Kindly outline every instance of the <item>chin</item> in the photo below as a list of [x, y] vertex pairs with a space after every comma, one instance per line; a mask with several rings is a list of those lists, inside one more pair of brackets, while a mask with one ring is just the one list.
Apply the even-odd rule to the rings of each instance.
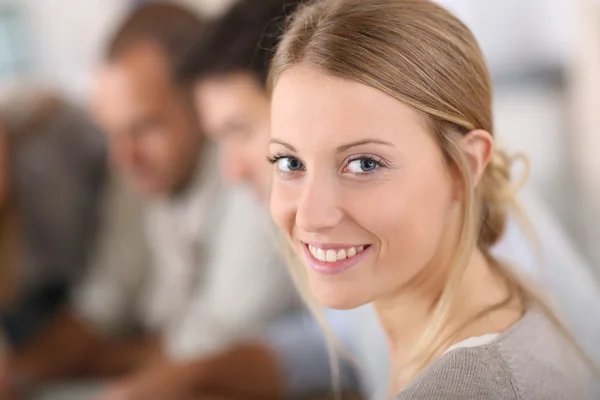
[[312, 293], [319, 303], [325, 307], [338, 310], [349, 310], [358, 308], [372, 301], [372, 299], [360, 288], [348, 282], [341, 283], [327, 282], [315, 282], [311, 279], [310, 284]]
[[159, 197], [168, 196], [176, 194], [180, 191], [177, 187], [162, 182], [156, 181], [144, 181], [139, 183], [138, 188], [139, 192], [143, 197], [148, 198], [152, 198]]

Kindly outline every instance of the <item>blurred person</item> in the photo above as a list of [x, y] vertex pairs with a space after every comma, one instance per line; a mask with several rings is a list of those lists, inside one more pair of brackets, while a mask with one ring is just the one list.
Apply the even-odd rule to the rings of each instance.
[[32, 342], [68, 302], [70, 292], [87, 268], [96, 231], [101, 193], [105, 184], [105, 147], [101, 136], [84, 112], [68, 103], [52, 92], [23, 85], [18, 85], [5, 95], [0, 104], [0, 336], [3, 340], [4, 353], [0, 355], [0, 397], [6, 374], [4, 362], [12, 353]]
[[[242, 1], [214, 25], [180, 71], [183, 80], [195, 86], [196, 105], [204, 132], [220, 144], [221, 161], [225, 178], [234, 183], [250, 183], [259, 199], [268, 198], [269, 182], [269, 166], [264, 161], [268, 153], [270, 107], [266, 81], [270, 60], [279, 38], [279, 31], [287, 15], [295, 8], [292, 1], [257, 2], [248, 0]], [[526, 210], [534, 209], [533, 219], [537, 226], [544, 227], [540, 240], [544, 261], [549, 264], [548, 277], [571, 326], [575, 329], [578, 337], [593, 347], [591, 339], [600, 328], [583, 313], [572, 313], [583, 305], [599, 301], [598, 290], [589, 279], [589, 268], [573, 248], [556, 223], [549, 224], [550, 214], [531, 193], [526, 191], [523, 199]], [[279, 373], [268, 378], [266, 372], [264, 381], [274, 388], [283, 387], [298, 396], [311, 390], [319, 391], [328, 390], [331, 380], [324, 352], [307, 350], [324, 348], [323, 340], [317, 329], [306, 330], [306, 319], [300, 316], [286, 320], [271, 331], [286, 331], [286, 335], [273, 335], [264, 339], [262, 347], [255, 347], [254, 356], [272, 360], [269, 365], [279, 365]], [[369, 398], [380, 399], [386, 395], [389, 372], [385, 337], [370, 306], [345, 313], [328, 311], [329, 319], [344, 344], [351, 349], [359, 365], [357, 369], [365, 395]], [[516, 217], [511, 215], [506, 234], [493, 250], [498, 256], [533, 274], [542, 274], [536, 267], [537, 259], [525, 232], [516, 224]], [[354, 389], [353, 375], [344, 369], [341, 382]], [[577, 288], [577, 293], [566, 296], [568, 288]], [[235, 383], [224, 380], [220, 385], [234, 387]], [[234, 357], [229, 357], [231, 362], [239, 366]]]
[[[144, 198], [142, 214], [150, 261], [135, 263], [111, 253], [110, 246], [103, 245], [109, 254], [77, 291], [72, 305], [36, 343], [19, 354], [8, 365], [17, 377], [33, 383], [62, 378], [82, 376], [123, 378], [101, 395], [103, 399], [168, 399], [188, 398], [196, 389], [197, 381], [204, 371], [203, 361], [259, 334], [267, 322], [294, 306], [296, 297], [285, 269], [276, 263], [275, 251], [269, 240], [268, 221], [245, 192], [224, 187], [220, 181], [217, 157], [213, 148], [201, 134], [190, 93], [174, 80], [174, 69], [202, 33], [204, 24], [197, 16], [176, 5], [152, 3], [137, 9], [128, 16], [109, 42], [104, 60], [97, 74], [93, 100], [94, 117], [107, 135], [112, 166], [125, 177], [125, 182]], [[130, 238], [125, 238], [114, 251], [128, 247]], [[121, 235], [115, 232], [106, 242], [115, 244]]]
[[471, 32], [449, 12], [429, 1], [324, 1], [310, 3], [293, 17], [273, 60], [270, 160], [274, 167], [270, 212], [299, 262], [293, 266], [308, 300], [339, 309], [350, 309], [373, 303], [388, 339], [391, 362], [391, 375], [388, 394], [397, 399], [524, 398], [588, 398], [585, 371], [569, 333], [540, 295], [495, 257], [492, 251], [504, 233], [509, 206], [514, 203], [510, 166], [513, 160], [494, 146], [490, 78], [483, 57]]

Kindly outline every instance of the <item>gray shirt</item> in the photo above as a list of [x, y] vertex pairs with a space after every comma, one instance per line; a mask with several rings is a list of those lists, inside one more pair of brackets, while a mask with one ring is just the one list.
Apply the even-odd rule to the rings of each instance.
[[517, 324], [487, 344], [473, 347], [464, 347], [451, 350], [436, 360], [419, 375], [395, 400], [447, 399], [526, 400], [576, 400], [589, 398], [585, 368], [575, 355], [571, 346], [544, 315], [537, 311], [529, 311]]

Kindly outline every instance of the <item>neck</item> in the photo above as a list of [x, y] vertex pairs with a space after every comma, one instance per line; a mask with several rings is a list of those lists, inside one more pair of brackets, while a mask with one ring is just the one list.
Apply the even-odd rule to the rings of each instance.
[[[442, 266], [438, 264], [427, 267], [421, 274], [430, 278], [417, 280], [389, 298], [377, 301], [375, 307], [389, 342], [392, 366], [392, 393], [397, 393], [418, 373], [421, 366], [412, 362], [413, 350], [431, 321], [436, 306], [444, 288], [445, 274], [432, 274], [431, 271], [443, 271]], [[469, 337], [502, 332], [519, 319], [520, 314], [503, 311], [489, 313], [485, 318], [469, 321], [481, 311], [503, 302], [508, 297], [508, 291], [501, 277], [493, 269], [479, 250], [475, 248], [470, 257], [439, 338], [443, 342], [433, 358], [440, 357], [448, 347]]]

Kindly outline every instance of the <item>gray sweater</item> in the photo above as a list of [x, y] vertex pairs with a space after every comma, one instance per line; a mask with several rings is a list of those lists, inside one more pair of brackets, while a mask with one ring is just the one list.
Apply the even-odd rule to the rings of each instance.
[[586, 370], [574, 354], [569, 344], [558, 332], [548, 319], [538, 311], [529, 311], [518, 323], [489, 343], [484, 345], [451, 350], [435, 361], [420, 374], [395, 400], [427, 400], [432, 399], [453, 400], [457, 399], [466, 400], [484, 399], [489, 400], [576, 400], [589, 398]]

